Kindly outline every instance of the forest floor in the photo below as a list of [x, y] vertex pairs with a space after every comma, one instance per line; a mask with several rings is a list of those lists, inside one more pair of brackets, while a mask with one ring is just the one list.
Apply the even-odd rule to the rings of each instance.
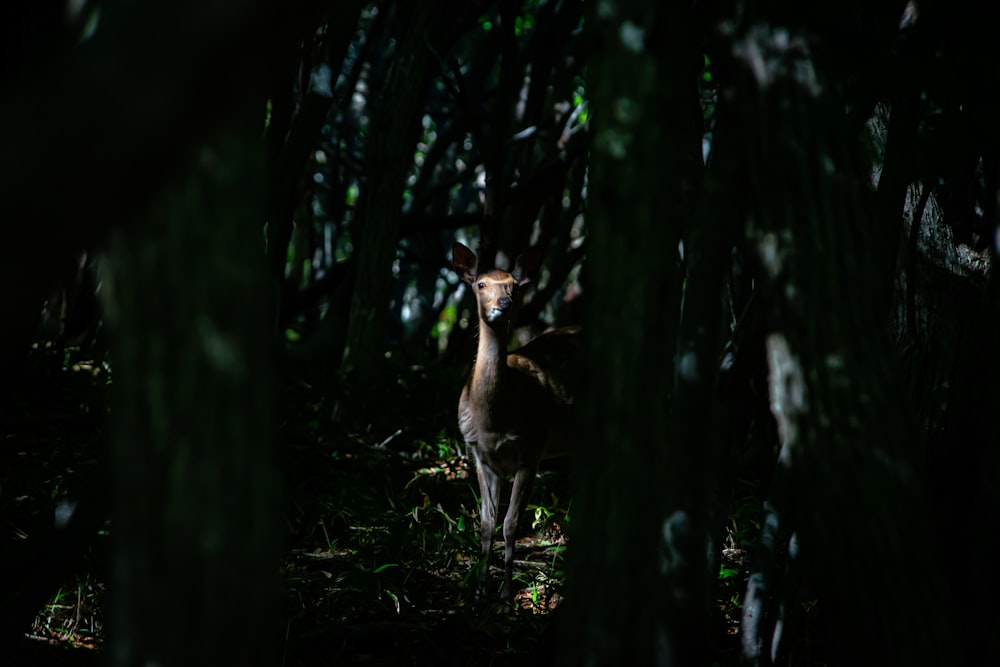
[[[285, 587], [286, 639], [283, 665], [552, 665], [557, 613], [562, 600], [566, 529], [572, 515], [567, 464], [556, 464], [539, 475], [516, 550], [517, 597], [514, 604], [501, 603], [496, 595], [474, 603], [470, 583], [479, 548], [477, 489], [452, 425], [458, 383], [452, 374], [412, 369], [397, 378], [395, 393], [381, 404], [405, 406], [398, 410], [381, 410], [376, 420], [333, 428], [324, 425], [331, 405], [316, 398], [312, 388], [299, 384], [285, 390], [279, 436], [284, 465], [287, 539], [282, 571]], [[28, 392], [13, 414], [0, 415], [0, 515], [3, 519], [2, 550], [29, 542], [35, 529], [51, 517], [53, 503], [85, 495], [104, 475], [104, 377], [100, 369], [76, 363]], [[39, 653], [37, 664], [99, 664], [104, 641], [104, 610], [110, 524], [80, 546], [73, 567], [39, 612], [27, 635]], [[737, 664], [736, 630], [746, 565], [734, 523], [720, 574], [716, 664]], [[502, 556], [498, 546], [491, 560], [491, 582], [498, 586]]]

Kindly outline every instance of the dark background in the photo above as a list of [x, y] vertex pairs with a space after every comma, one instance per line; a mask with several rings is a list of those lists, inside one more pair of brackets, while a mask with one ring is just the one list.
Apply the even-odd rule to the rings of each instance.
[[[667, 664], [998, 664], [995, 541], [1000, 466], [997, 381], [1000, 140], [994, 6], [973, 0], [803, 2], [357, 1], [8, 1], [0, 8], [0, 389], [0, 640], [12, 664]], [[543, 472], [530, 503], [514, 604], [473, 600], [468, 581], [478, 547], [476, 495], [455, 423], [456, 400], [473, 358], [476, 324], [472, 299], [449, 266], [455, 240], [474, 247], [483, 267], [506, 267], [530, 244], [544, 248], [544, 270], [520, 311], [512, 345], [558, 324], [584, 324], [587, 358], [575, 457]]]

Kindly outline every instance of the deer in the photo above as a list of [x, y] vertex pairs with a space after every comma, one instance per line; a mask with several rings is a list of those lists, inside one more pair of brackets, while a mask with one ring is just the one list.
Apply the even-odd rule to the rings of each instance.
[[474, 364], [462, 391], [458, 406], [458, 425], [475, 467], [481, 500], [480, 509], [482, 543], [476, 597], [480, 598], [487, 584], [487, 572], [497, 524], [501, 485], [509, 478], [514, 478], [503, 526], [504, 550], [504, 577], [500, 596], [503, 601], [511, 597], [515, 540], [519, 519], [526, 506], [541, 460], [569, 454], [573, 443], [572, 403], [579, 384], [580, 327], [566, 327], [542, 334], [514, 352], [507, 352], [512, 316], [522, 298], [525, 286], [534, 280], [541, 266], [542, 250], [535, 245], [518, 255], [512, 272], [495, 269], [478, 274], [476, 254], [462, 243], [453, 244], [453, 268], [475, 294], [478, 316], [478, 344]]

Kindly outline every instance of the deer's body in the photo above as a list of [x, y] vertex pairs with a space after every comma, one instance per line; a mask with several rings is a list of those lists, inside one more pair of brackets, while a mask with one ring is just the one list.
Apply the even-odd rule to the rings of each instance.
[[511, 595], [514, 546], [518, 520], [526, 505], [541, 459], [568, 454], [572, 441], [570, 410], [574, 393], [575, 357], [579, 349], [577, 329], [567, 328], [544, 334], [512, 353], [506, 352], [511, 311], [518, 297], [518, 291], [537, 271], [541, 257], [536, 248], [519, 256], [513, 274], [497, 270], [476, 274], [476, 256], [462, 244], [454, 244], [454, 264], [461, 277], [472, 286], [476, 296], [479, 318], [479, 341], [475, 364], [459, 401], [459, 426], [476, 468], [481, 498], [482, 557], [480, 587], [484, 584], [498, 516], [500, 488], [506, 478], [513, 477], [511, 497], [503, 525], [505, 548], [504, 583], [501, 596], [505, 598]]

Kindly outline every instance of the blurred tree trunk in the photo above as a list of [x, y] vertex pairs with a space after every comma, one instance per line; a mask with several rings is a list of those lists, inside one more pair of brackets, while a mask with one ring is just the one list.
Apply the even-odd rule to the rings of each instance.
[[567, 665], [652, 665], [708, 659], [704, 647], [704, 530], [705, 506], [695, 459], [668, 445], [668, 416], [681, 287], [678, 248], [681, 218], [689, 211], [692, 180], [700, 170], [696, 77], [700, 56], [685, 40], [693, 27], [685, 5], [632, 1], [606, 12], [608, 5], [587, 5], [586, 24], [591, 44], [588, 87], [593, 96], [593, 138], [589, 184], [587, 289], [590, 300], [587, 322], [589, 391], [582, 401], [580, 450], [576, 459], [576, 503], [562, 656]]
[[[5, 190], [1, 210], [18, 228], [3, 247], [3, 282], [18, 285], [32, 280], [35, 299], [51, 258], [69, 257], [102, 241], [116, 228], [104, 269], [105, 318], [115, 337], [112, 430], [113, 555], [109, 657], [113, 665], [276, 663], [280, 506], [272, 461], [271, 343], [261, 242], [263, 163], [252, 147], [260, 143], [264, 102], [258, 93], [273, 40], [280, 39], [293, 12], [279, 13], [271, 2], [184, 1], [104, 4], [97, 32], [81, 41], [82, 22], [72, 28], [58, 23], [64, 10], [51, 13], [48, 28], [66, 37], [64, 48], [45, 53], [8, 86], [0, 115], [7, 158], [0, 164]], [[32, 303], [0, 294], [4, 316], [9, 302], [30, 323]], [[44, 38], [16, 23], [3, 28], [30, 35], [32, 45]], [[162, 193], [166, 180], [184, 174]], [[145, 213], [158, 196], [155, 214]]]
[[355, 242], [356, 275], [341, 376], [350, 380], [359, 372], [377, 368], [382, 358], [394, 261], [402, 216], [403, 194], [406, 187], [406, 176], [413, 163], [415, 146], [427, 79], [428, 63], [433, 54], [431, 32], [441, 21], [441, 14], [449, 0], [433, 0], [412, 5], [405, 3], [397, 6], [399, 20], [405, 27], [385, 83], [383, 95], [372, 117], [367, 156], [367, 181], [363, 189], [359, 214], [360, 232]]
[[113, 665], [278, 664], [280, 631], [278, 609], [281, 520], [274, 447], [272, 345], [266, 261], [260, 241], [264, 174], [260, 144], [261, 116], [246, 113], [201, 146], [185, 173], [167, 187], [145, 221], [115, 233], [106, 263], [106, 313], [114, 334], [114, 395], [112, 447], [114, 508], [112, 526], [114, 544], [109, 653]]
[[[788, 487], [782, 510], [787, 532], [795, 535], [787, 549], [794, 568], [817, 575], [808, 581], [818, 600], [825, 633], [823, 639], [833, 664], [965, 664], [967, 656], [956, 653], [950, 601], [942, 583], [940, 553], [927, 528], [931, 509], [914, 444], [920, 440], [889, 346], [883, 301], [873, 298], [873, 289], [884, 276], [862, 200], [865, 178], [852, 151], [858, 144], [838, 110], [846, 106], [813, 63], [810, 39], [785, 27], [793, 22], [787, 16], [762, 19], [733, 38], [734, 74], [722, 99], [739, 99], [737, 136], [743, 137], [743, 174], [751, 194], [750, 237], [766, 279], [761, 289], [769, 333], [767, 339], [771, 405], [781, 440], [778, 475]], [[786, 591], [785, 608], [796, 608], [801, 589]]]
[[[295, 0], [295, 11], [277, 12], [274, 5], [257, 0], [178, 0], [112, 4], [101, 9], [98, 31], [83, 41], [84, 24], [97, 3], [71, 3], [4, 2], [0, 40], [4, 63], [0, 128], [5, 159], [0, 161], [0, 217], [5, 235], [0, 250], [0, 370], [21, 369], [37, 325], [43, 302], [81, 252], [94, 249], [116, 225], [129, 224], [145, 211], [166, 172], [177, 166], [183, 153], [245, 98], [254, 78], [262, 75], [266, 50], [310, 0]], [[205, 62], [239, 63], [224, 78]], [[4, 382], [0, 397], [9, 389]]]

